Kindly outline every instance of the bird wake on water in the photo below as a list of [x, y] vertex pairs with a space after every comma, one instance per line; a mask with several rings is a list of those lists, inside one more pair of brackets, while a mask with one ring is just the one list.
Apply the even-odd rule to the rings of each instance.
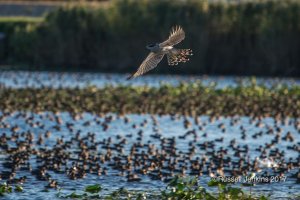
[[174, 46], [180, 43], [185, 37], [185, 33], [181, 27], [180, 26], [176, 26], [174, 27], [173, 27], [168, 39], [163, 42], [154, 44], [150, 44], [146, 46], [146, 48], [151, 51], [150, 52], [146, 58], [142, 63], [134, 74], [130, 75], [127, 79], [131, 79], [142, 75], [151, 70], [155, 68], [165, 55], [167, 56], [168, 65], [172, 66], [177, 65], [181, 62], [185, 63], [185, 62], [189, 61], [188, 55], [189, 56], [193, 55], [191, 49], [177, 49], [172, 46]]

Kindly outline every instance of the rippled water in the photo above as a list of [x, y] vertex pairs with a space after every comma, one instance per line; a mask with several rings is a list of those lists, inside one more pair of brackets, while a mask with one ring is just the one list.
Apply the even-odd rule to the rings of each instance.
[[[12, 127], [19, 127], [15, 131], [20, 137], [15, 141], [7, 141], [10, 148], [17, 147], [16, 141], [25, 141], [21, 134], [29, 131], [34, 137], [32, 149], [47, 148], [51, 150], [56, 144], [58, 138], [68, 141], [75, 137], [76, 132], [80, 131], [81, 139], [90, 134], [95, 134], [95, 141], [107, 141], [110, 137], [113, 145], [126, 138], [123, 155], [128, 156], [133, 144], [152, 144], [158, 149], [162, 149], [162, 139], [171, 140], [175, 137], [176, 145], [176, 152], [180, 155], [188, 155], [192, 145], [197, 150], [190, 160], [195, 160], [207, 157], [210, 161], [216, 152], [222, 148], [229, 150], [224, 158], [230, 158], [234, 161], [238, 161], [241, 157], [246, 159], [251, 164], [262, 154], [256, 149], [271, 143], [279, 133], [279, 142], [266, 150], [266, 158], [273, 158], [272, 153], [277, 150], [283, 155], [273, 162], [279, 164], [291, 162], [299, 163], [299, 150], [295, 150], [300, 146], [300, 119], [287, 119], [279, 121], [272, 118], [252, 119], [247, 116], [215, 119], [205, 116], [198, 116], [199, 121], [197, 125], [194, 119], [181, 116], [173, 116], [127, 115], [129, 122], [125, 123], [124, 118], [111, 113], [112, 120], [108, 124], [107, 131], [103, 127], [108, 116], [100, 116], [89, 113], [79, 114], [76, 118], [68, 113], [55, 114], [50, 112], [38, 113], [28, 113], [18, 112], [5, 114], [0, 111], [0, 137], [4, 132], [9, 139], [13, 134]], [[169, 84], [176, 85], [182, 82], [191, 82], [200, 81], [205, 85], [216, 84], [219, 89], [229, 86], [236, 86], [240, 83], [249, 84], [251, 78], [192, 76], [172, 76], [148, 75], [126, 82], [127, 75], [92, 73], [66, 73], [46, 72], [2, 71], [0, 75], [0, 86], [16, 88], [61, 87], [85, 87], [91, 85], [102, 87], [109, 85], [128, 85], [141, 86], [145, 85], [157, 87], [163, 84]], [[165, 181], [155, 180], [150, 175], [139, 175], [142, 181], [134, 182], [128, 182], [126, 176], [120, 176], [120, 171], [112, 168], [109, 162], [103, 165], [108, 168], [107, 175], [98, 175], [87, 173], [85, 178], [74, 180], [69, 179], [65, 168], [61, 174], [50, 170], [46, 171], [51, 175], [51, 179], [56, 180], [63, 193], [72, 193], [76, 187], [80, 192], [87, 185], [98, 183], [102, 185], [106, 194], [121, 187], [133, 190], [143, 190], [158, 191], [166, 186]], [[23, 185], [24, 193], [13, 193], [5, 196], [5, 199], [42, 199], [55, 199], [58, 190], [49, 188], [49, 192], [42, 192], [49, 182], [39, 180], [28, 170], [18, 170], [16, 178], [26, 176], [27, 180]], [[259, 184], [251, 189], [257, 193], [271, 194], [273, 198], [285, 199], [299, 193], [300, 187], [295, 175], [300, 169], [296, 168], [286, 173], [287, 178], [285, 182], [266, 184]], [[257, 82], [270, 87], [274, 84], [280, 83], [289, 85], [300, 84], [300, 79], [282, 79], [258, 78]], [[0, 168], [1, 174], [10, 170], [5, 164], [10, 154], [6, 153], [0, 148]], [[237, 156], [229, 145], [234, 138], [236, 142], [236, 149], [243, 149], [247, 146], [249, 152]], [[262, 171], [257, 175], [262, 175], [267, 172], [271, 175], [278, 175], [278, 171], [262, 166]], [[29, 162], [33, 170], [42, 164], [37, 161], [36, 156], [31, 156]], [[205, 186], [210, 179], [206, 168], [199, 181]], [[44, 138], [44, 144], [37, 144], [39, 136], [47, 131], [52, 133], [49, 138]], [[74, 145], [66, 150], [74, 156], [78, 156], [78, 146]], [[97, 154], [106, 154], [105, 145], [98, 144]], [[213, 143], [214, 147], [204, 149], [200, 146], [207, 142]], [[283, 140], [289, 131], [293, 137], [293, 141]], [[183, 137], [187, 132], [194, 130], [196, 134]], [[120, 156], [120, 152], [112, 150], [113, 156]], [[72, 167], [71, 160], [65, 167]], [[189, 125], [184, 126], [184, 121], [189, 121]], [[72, 124], [72, 131], [69, 127], [67, 123]], [[141, 147], [138, 152], [146, 149]], [[243, 189], [249, 192], [249, 187]], [[227, 166], [228, 171], [233, 170]], [[7, 181], [3, 178], [0, 182]], [[142, 130], [142, 136], [138, 134]], [[153, 118], [157, 119], [154, 124]], [[190, 171], [186, 170], [188, 176]], [[56, 121], [57, 117], [61, 120]]]
[[[74, 73], [44, 72], [11, 71], [2, 71], [0, 74], [0, 85], [8, 87], [18, 88], [31, 87], [29, 88], [43, 87], [51, 87], [55, 88], [62, 87], [68, 87], [72, 88], [77, 87], [85, 87], [91, 85], [101, 87], [108, 85], [127, 85], [142, 86], [146, 85], [156, 87], [165, 84], [177, 85], [181, 82], [185, 82], [192, 83], [197, 81], [202, 83], [205, 85], [216, 84], [217, 88], [221, 88], [229, 86], [236, 86], [240, 83], [246, 84], [250, 84], [250, 78], [245, 77], [221, 76], [191, 76], [187, 75], [183, 76], [177, 75], [148, 75], [128, 81], [125, 79], [129, 75], [119, 74], [89, 73]], [[300, 84], [300, 79], [286, 78], [257, 78], [257, 83], [265, 85], [269, 87], [278, 83], [290, 85], [296, 84]]]
[[[249, 149], [248, 153], [242, 153], [241, 156], [245, 158], [251, 163], [261, 154], [256, 149], [261, 145], [263, 146], [273, 140], [274, 140], [276, 133], [280, 132], [280, 142], [275, 144], [272, 148], [267, 149], [266, 155], [270, 158], [271, 152], [277, 148], [284, 153], [281, 159], [274, 160], [279, 164], [290, 161], [295, 162], [299, 161], [299, 153], [289, 147], [300, 144], [300, 127], [295, 126], [300, 123], [300, 119], [286, 119], [283, 121], [277, 121], [272, 118], [265, 118], [260, 120], [247, 117], [225, 118], [214, 119], [207, 116], [202, 116], [198, 118], [198, 124], [195, 123], [195, 119], [178, 116], [172, 117], [171, 116], [129, 115], [125, 116], [130, 120], [126, 123], [124, 117], [117, 116], [114, 114], [103, 116], [94, 115], [89, 113], [79, 114], [75, 117], [67, 113], [61, 113], [55, 114], [50, 112], [38, 113], [32, 113], [16, 112], [7, 115], [1, 119], [1, 134], [6, 133], [8, 137], [12, 136], [12, 127], [19, 127], [15, 132], [19, 134], [29, 131], [34, 135], [32, 148], [46, 148], [51, 149], [56, 144], [57, 138], [63, 138], [64, 141], [68, 141], [75, 137], [75, 133], [79, 131], [82, 139], [89, 134], [95, 134], [95, 141], [103, 141], [111, 138], [111, 146], [118, 143], [125, 138], [127, 142], [124, 146], [124, 151], [121, 155], [128, 155], [131, 148], [134, 143], [149, 144], [154, 144], [157, 149], [161, 149], [161, 140], [175, 137], [177, 151], [184, 155], [188, 154], [191, 145], [196, 146], [196, 152], [192, 159], [198, 159], [206, 156], [209, 160], [213, 158], [209, 152], [217, 151], [221, 148], [228, 149], [228, 153], [225, 157], [229, 157], [233, 160], [238, 160], [233, 151], [228, 147], [234, 138], [237, 142], [236, 146], [242, 149], [247, 145]], [[74, 189], [82, 190], [87, 185], [98, 183], [108, 190], [103, 193], [108, 193], [113, 190], [122, 187], [134, 190], [145, 190], [158, 191], [167, 185], [163, 181], [151, 179], [148, 175], [140, 175], [142, 181], [136, 182], [128, 182], [126, 176], [120, 176], [120, 171], [112, 168], [109, 164], [114, 161], [111, 161], [104, 164], [108, 169], [108, 174], [99, 176], [88, 173], [84, 179], [70, 180], [65, 173], [59, 174], [49, 170], [48, 171], [52, 178], [58, 181], [59, 187], [63, 188], [62, 193], [72, 193]], [[6, 199], [51, 199], [55, 198], [58, 191], [54, 189], [49, 189], [49, 192], [42, 192], [49, 182], [45, 181], [40, 181], [28, 171], [22, 171], [18, 170], [16, 177], [27, 176], [27, 180], [24, 184], [24, 193], [13, 193], [6, 196]], [[284, 175], [288, 177], [285, 182], [262, 184], [261, 183], [251, 189], [257, 193], [272, 194], [272, 199], [289, 197], [299, 192], [300, 188], [299, 184], [296, 184], [296, 179], [293, 175], [300, 169], [297, 168]], [[43, 144], [39, 145], [37, 143], [40, 134], [44, 134], [46, 130], [51, 131], [51, 136], [45, 139]], [[3, 164], [8, 156], [6, 153], [0, 153], [0, 167], [1, 171], [7, 171]], [[204, 150], [198, 145], [207, 142], [215, 143], [215, 147]], [[31, 156], [29, 161], [33, 169], [40, 165], [35, 156]], [[97, 152], [101, 154], [106, 154], [105, 145], [98, 144]], [[205, 185], [210, 179], [208, 175], [204, 174], [199, 181]], [[294, 141], [286, 141], [282, 139], [288, 132], [292, 134]], [[262, 173], [267, 172], [271, 174], [278, 175], [273, 169], [262, 167]], [[66, 150], [75, 156], [78, 149], [76, 145]], [[181, 137], [191, 130], [195, 130], [197, 137], [190, 135], [183, 138]], [[111, 117], [111, 121], [107, 122], [108, 126], [107, 130], [104, 130], [102, 125], [106, 123], [107, 117]], [[8, 141], [9, 147], [16, 147], [16, 141]], [[120, 156], [120, 151], [112, 150], [113, 156]], [[185, 127], [183, 121], [190, 121], [189, 125]], [[261, 136], [254, 138], [253, 136], [262, 131]], [[244, 129], [246, 138], [242, 138], [242, 133]], [[24, 141], [24, 137], [20, 137], [17, 141]], [[72, 125], [72, 130], [68, 128], [68, 123]], [[66, 165], [71, 168], [71, 161]], [[142, 130], [142, 136], [137, 133]], [[160, 136], [154, 138], [154, 133]], [[244, 188], [244, 190], [249, 192], [249, 188]], [[139, 152], [146, 149], [141, 147]], [[222, 137], [224, 141], [217, 141]], [[0, 117], [5, 115], [0, 112]], [[270, 134], [270, 130], [275, 131]]]

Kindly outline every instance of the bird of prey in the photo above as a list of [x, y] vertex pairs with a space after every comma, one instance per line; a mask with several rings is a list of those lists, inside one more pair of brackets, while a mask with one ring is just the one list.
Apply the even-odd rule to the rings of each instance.
[[180, 26], [176, 26], [174, 27], [173, 27], [170, 33], [169, 38], [165, 41], [160, 43], [152, 44], [147, 45], [146, 48], [151, 51], [150, 52], [146, 58], [142, 63], [134, 74], [130, 75], [127, 79], [131, 79], [140, 76], [153, 69], [157, 66], [159, 62], [163, 59], [164, 55], [168, 55], [167, 56], [168, 65], [172, 66], [176, 65], [180, 62], [186, 63], [189, 59], [188, 56], [189, 56], [193, 55], [191, 49], [177, 49], [173, 47], [175, 45], [181, 42], [185, 37], [185, 33], [181, 27]]

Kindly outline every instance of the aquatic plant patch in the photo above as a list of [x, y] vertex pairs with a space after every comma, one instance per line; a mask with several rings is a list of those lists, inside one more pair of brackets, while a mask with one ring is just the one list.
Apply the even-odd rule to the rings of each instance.
[[183, 83], [177, 86], [166, 85], [156, 88], [144, 86], [107, 86], [103, 88], [92, 87], [80, 88], [60, 88], [56, 89], [50, 88], [24, 88], [22, 89], [2, 88], [0, 96], [0, 109], [4, 111], [24, 110], [36, 112], [45, 111], [65, 111], [73, 113], [81, 112], [104, 113], [117, 113], [121, 114], [132, 113], [171, 114], [180, 114], [192, 116], [206, 115], [217, 116], [253, 116], [288, 117], [300, 118], [300, 86], [294, 85], [289, 87], [282, 85], [278, 85], [271, 88], [254, 84], [249, 86], [225, 87], [227, 88], [217, 89], [213, 86], [204, 86], [200, 83], [190, 84]]

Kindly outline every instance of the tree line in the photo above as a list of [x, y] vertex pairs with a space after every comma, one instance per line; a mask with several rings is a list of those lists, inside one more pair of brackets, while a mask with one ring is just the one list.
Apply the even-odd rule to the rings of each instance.
[[29, 69], [40, 70], [92, 70], [106, 72], [132, 72], [138, 67], [148, 52], [145, 47], [149, 43], [159, 42], [167, 38], [171, 27], [175, 25], [181, 25], [186, 33], [186, 38], [177, 48], [193, 48], [194, 55], [188, 63], [172, 68], [163, 66], [167, 65], [166, 59], [153, 73], [172, 73], [241, 75], [300, 76], [300, 1], [289, 0], [285, 1], [255, 1], [240, 3], [229, 3], [188, 0], [184, 1], [158, 0], [120, 0], [112, 2], [108, 8], [98, 8], [94, 9], [82, 6], [63, 7], [48, 14], [43, 21], [30, 20], [10, 21], [0, 20], [0, 31], [6, 34], [5, 39], [0, 42], [0, 56], [2, 64], [25, 66]]

